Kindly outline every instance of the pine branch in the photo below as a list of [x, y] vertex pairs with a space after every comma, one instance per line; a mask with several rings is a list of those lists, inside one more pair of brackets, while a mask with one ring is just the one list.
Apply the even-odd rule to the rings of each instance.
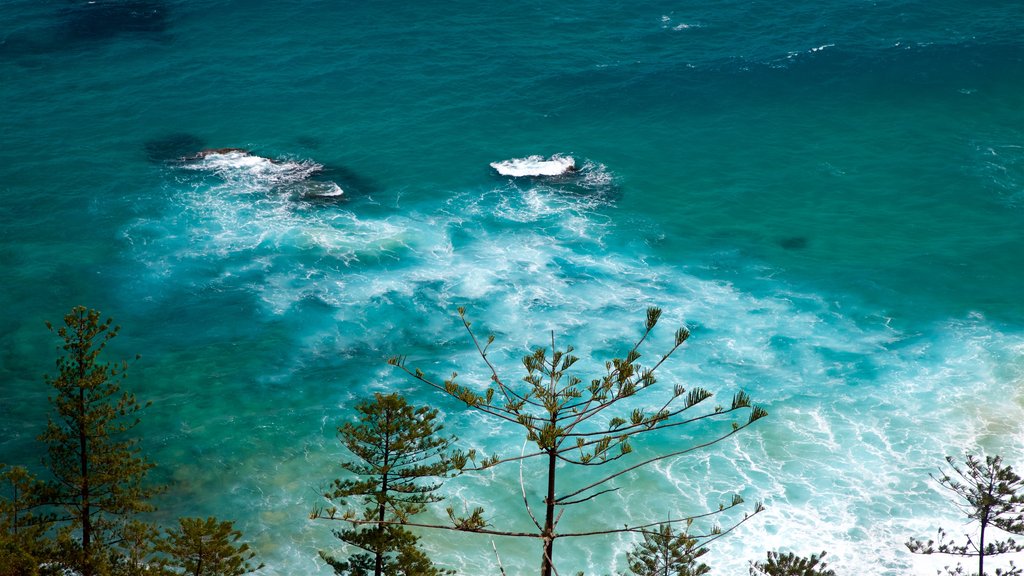
[[[503, 396], [507, 402], [511, 402], [513, 397], [518, 401], [526, 401], [526, 399], [518, 394], [512, 389], [504, 384], [499, 376], [495, 367], [490, 361], [487, 356], [486, 347], [481, 347], [478, 340], [471, 328], [471, 324], [465, 319], [465, 308], [461, 307], [458, 310], [459, 317], [478, 351], [479, 354], [490, 370], [492, 375], [492, 381], [496, 383]], [[493, 336], [488, 338], [488, 347], [493, 341]]]
[[568, 506], [585, 502], [595, 498], [601, 495], [606, 493], [618, 491], [620, 488], [618, 487], [603, 490], [584, 498], [572, 501], [562, 502], [557, 502], [556, 505], [563, 506]]
[[467, 532], [506, 537], [519, 537], [539, 539], [543, 537], [538, 533], [534, 533], [494, 530], [486, 527], [476, 528], [463, 528], [454, 525], [432, 524], [413, 522], [399, 522], [386, 520], [382, 522], [375, 520], [361, 520], [350, 518], [335, 517], [326, 519], [343, 521], [355, 525], [369, 525], [367, 524], [390, 526], [403, 526], [433, 529], [438, 529], [459, 532]]
[[752, 422], [746, 424], [738, 425], [727, 433], [707, 442], [684, 449], [651, 458], [607, 476], [580, 489], [556, 498], [556, 503], [578, 495], [590, 489], [605, 483], [617, 477], [636, 469], [661, 460], [685, 454], [711, 446], [728, 438], [749, 426]]
[[[538, 530], [544, 530], [536, 518], [528, 501], [523, 478], [523, 462], [521, 458], [520, 462], [519, 473], [519, 479], [524, 505], [532, 521]], [[527, 441], [524, 441], [522, 451], [525, 452]]]

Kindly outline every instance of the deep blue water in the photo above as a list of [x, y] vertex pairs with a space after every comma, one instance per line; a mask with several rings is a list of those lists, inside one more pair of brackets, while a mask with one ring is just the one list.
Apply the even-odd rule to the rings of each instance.
[[[141, 398], [154, 400], [141, 427], [159, 479], [173, 484], [156, 519], [212, 514], [237, 519], [273, 575], [324, 573], [314, 551], [331, 545], [330, 526], [306, 520], [319, 488], [341, 473], [334, 428], [350, 415], [354, 399], [376, 390], [397, 390], [441, 408], [468, 445], [514, 453], [522, 444], [385, 367], [382, 359], [395, 352], [440, 375], [456, 368], [467, 381], [487, 376], [453, 314], [462, 305], [483, 330], [496, 331], [503, 371], [516, 375], [517, 358], [555, 333], [576, 345], [594, 370], [637, 335], [646, 306], [663, 306], [667, 325], [688, 323], [695, 334], [662, 377], [729, 395], [742, 388], [772, 411], [754, 430], [699, 456], [671, 462], [629, 480], [633, 488], [565, 522], [575, 526], [696, 511], [736, 491], [768, 510], [716, 544], [707, 558], [718, 574], [742, 573], [769, 548], [808, 554], [826, 548], [838, 572], [891, 575], [931, 570], [901, 544], [959, 521], [928, 476], [946, 455], [982, 449], [1024, 463], [1024, 26], [1015, 3], [899, 2], [586, 2], [569, 6], [525, 0], [490, 6], [474, 3], [99, 1], [83, 2], [0, 1], [0, 256], [0, 461], [32, 464], [47, 407], [43, 377], [58, 352], [43, 325], [79, 303], [100, 309], [124, 327], [111, 352], [126, 358], [141, 352], [128, 381]], [[448, 483], [455, 507], [481, 502], [512, 523], [528, 522], [509, 486], [515, 471]], [[563, 573], [623, 571], [628, 538], [559, 543]], [[584, 170], [576, 180], [512, 180], [496, 175], [489, 162], [555, 152], [573, 156]], [[435, 538], [424, 537], [437, 560], [470, 574], [492, 569], [490, 543], [481, 538]], [[203, 148], [244, 147], [253, 154], [227, 165], [176, 162]], [[535, 545], [498, 541], [506, 569], [534, 569]], [[332, 183], [344, 190], [342, 197], [308, 198]]]

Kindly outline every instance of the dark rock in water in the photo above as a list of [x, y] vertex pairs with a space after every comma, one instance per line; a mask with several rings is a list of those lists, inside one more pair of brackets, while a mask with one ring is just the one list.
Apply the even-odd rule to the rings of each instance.
[[547, 158], [540, 156], [530, 156], [523, 158], [517, 158], [489, 164], [496, 178], [509, 181], [510, 185], [520, 188], [526, 187], [552, 191], [562, 195], [573, 196], [599, 202], [614, 203], [620, 200], [623, 193], [622, 189], [604, 165], [587, 160], [582, 165], [578, 165], [573, 157], [557, 154]]
[[164, 2], [153, 0], [91, 0], [93, 1], [76, 1], [72, 7], [61, 10], [60, 14], [65, 35], [74, 40], [103, 40], [112, 38], [123, 33], [161, 33], [167, 30], [167, 10]]
[[317, 150], [321, 148], [322, 142], [319, 138], [311, 136], [301, 136], [296, 139], [296, 143], [301, 146], [305, 148], [313, 150]]
[[144, 148], [146, 155], [151, 162], [158, 163], [175, 162], [180, 161], [189, 156], [194, 155], [196, 150], [203, 148], [205, 142], [197, 136], [187, 133], [176, 133], [145, 141]]
[[336, 182], [345, 192], [346, 197], [349, 199], [353, 196], [366, 195], [371, 194], [378, 190], [379, 186], [369, 179], [346, 167], [330, 165], [325, 165], [322, 170], [312, 178], [315, 180]]
[[808, 244], [808, 240], [806, 237], [798, 236], [790, 237], [783, 238], [778, 241], [779, 246], [786, 250], [801, 250], [806, 248]]
[[349, 199], [345, 192], [336, 182], [310, 179], [288, 185], [284, 188], [291, 196], [293, 200], [316, 204], [333, 204], [346, 201]]

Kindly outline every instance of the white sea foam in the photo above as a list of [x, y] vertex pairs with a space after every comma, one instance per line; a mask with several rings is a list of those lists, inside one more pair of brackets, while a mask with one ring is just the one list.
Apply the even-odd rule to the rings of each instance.
[[1009, 204], [1018, 207], [1024, 205], [1024, 146], [1016, 142], [1014, 134], [1007, 134], [998, 141], [986, 141], [974, 143], [975, 153], [978, 157], [978, 161], [973, 164], [991, 184], [999, 195]]
[[586, 161], [579, 171], [581, 180], [583, 185], [594, 190], [600, 190], [613, 184], [613, 175], [604, 164], [597, 163], [592, 161]]
[[701, 24], [697, 24], [682, 22], [673, 24], [673, 18], [668, 15], [662, 15], [661, 20], [663, 29], [670, 29], [676, 31], [680, 31], [695, 28], [700, 28]]
[[[127, 232], [138, 257], [159, 272], [148, 292], [176, 283], [251, 293], [270, 323], [299, 314], [303, 329], [285, 349], [294, 351], [294, 367], [282, 367], [281, 381], [312, 358], [329, 364], [333, 358], [420, 351], [408, 362], [440, 376], [456, 368], [465, 384], [482, 388], [490, 376], [450, 314], [456, 305], [467, 305], [479, 331], [499, 335], [488, 357], [510, 382], [519, 376], [519, 359], [531, 345], [548, 345], [550, 336], [576, 344], [585, 381], [639, 332], [642, 311], [649, 305], [663, 306], [665, 330], [654, 335], [651, 352], [660, 351], [675, 324], [691, 323], [694, 337], [661, 371], [660, 382], [712, 388], [721, 403], [740, 388], [768, 406], [771, 416], [734, 439], [694, 455], [663, 461], [649, 471], [630, 474], [618, 492], [565, 515], [564, 528], [605, 526], [622, 518], [660, 520], [667, 513], [700, 513], [738, 492], [750, 502], [765, 500], [768, 509], [713, 546], [706, 560], [719, 572], [741, 574], [770, 548], [807, 554], [826, 548], [836, 571], [881, 576], [908, 573], [928, 562], [907, 553], [901, 543], [913, 536], [930, 536], [938, 526], [955, 527], [958, 517], [927, 477], [947, 454], [978, 446], [1017, 462], [1024, 453], [1024, 334], [1001, 330], [979, 314], [940, 322], [922, 334], [900, 332], [884, 314], [849, 301], [841, 305], [766, 277], [754, 291], [661, 261], [643, 250], [607, 249], [616, 224], [601, 211], [608, 203], [536, 183], [454, 193], [444, 202], [372, 217], [347, 209], [297, 209], [284, 194], [252, 194], [247, 179], [225, 179], [173, 187], [180, 200], [161, 218], [149, 217]], [[306, 513], [286, 477], [332, 466], [331, 455], [314, 450], [270, 473], [261, 462], [231, 462], [257, 478], [277, 478], [259, 498], [258, 545], [292, 568], [327, 574], [307, 558], [330, 543], [329, 527], [279, 528]], [[496, 470], [452, 480], [445, 487], [456, 507], [482, 502], [497, 517], [529, 527], [516, 492], [518, 471]], [[608, 573], [624, 569], [622, 554], [633, 540], [627, 537], [560, 542], [560, 572]], [[467, 447], [503, 454], [518, 453], [521, 443], [508, 441], [500, 425], [453, 409], [445, 417], [449, 429], [460, 431]], [[346, 400], [370, 390], [403, 389], [420, 401], [437, 401], [383, 367], [357, 380], [318, 389], [317, 395]], [[491, 556], [463, 552], [490, 548], [471, 535], [458, 542], [427, 537], [437, 558], [467, 574], [489, 569]], [[525, 571], [537, 562], [533, 544], [497, 542], [509, 572]], [[637, 443], [638, 457], [658, 453], [659, 444]], [[526, 486], [536, 486], [543, 472], [527, 466]], [[563, 477], [569, 483], [590, 479], [591, 471]], [[283, 545], [274, 538], [284, 532], [297, 535]], [[649, 402], [664, 401], [664, 391], [653, 390]], [[700, 438], [694, 429], [673, 443]], [[978, 402], [977, 398], [1001, 398], [997, 406]], [[244, 490], [236, 497], [240, 506], [250, 497]]]
[[[813, 47], [804, 51], [788, 51], [786, 58], [789, 59], [793, 59], [804, 54], [812, 54], [824, 51], [824, 50], [835, 47], [835, 44], [824, 44], [819, 46]], [[777, 63], [774, 67], [780, 67]]]
[[301, 189], [302, 196], [309, 198], [334, 198], [342, 196], [344, 193], [340, 186], [334, 182], [309, 181], [304, 183]]
[[310, 197], [337, 197], [343, 194], [342, 188], [333, 182], [309, 180], [324, 169], [321, 164], [308, 160], [277, 160], [263, 157], [241, 150], [227, 149], [229, 150], [200, 152], [197, 156], [188, 160], [182, 165], [185, 169], [212, 173], [229, 183], [235, 192], [249, 193], [265, 191], [271, 188], [302, 184], [298, 191], [300, 195]]
[[496, 162], [489, 163], [500, 175], [514, 177], [526, 177], [559, 176], [576, 170], [574, 157], [556, 154], [547, 159], [538, 155], [534, 155], [523, 158], [517, 158]]
[[186, 169], [210, 171], [227, 180], [274, 185], [305, 179], [323, 169], [322, 165], [309, 161], [296, 162], [292, 161], [278, 161], [237, 150], [230, 151], [202, 153], [192, 160], [183, 164]]

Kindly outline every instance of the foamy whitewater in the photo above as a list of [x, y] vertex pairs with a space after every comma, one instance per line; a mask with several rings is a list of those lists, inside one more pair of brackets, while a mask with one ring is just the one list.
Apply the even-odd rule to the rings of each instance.
[[489, 165], [496, 170], [499, 175], [516, 177], [539, 176], [559, 176], [575, 170], [575, 160], [571, 157], [556, 154], [548, 159], [538, 155], [534, 155], [523, 158], [518, 158], [497, 162], [493, 162]]
[[[666, 311], [644, 360], [665, 351], [676, 326], [688, 325], [693, 337], [661, 370], [659, 387], [640, 403], [659, 407], [675, 384], [709, 388], [721, 404], [743, 389], [771, 415], [725, 443], [623, 476], [619, 490], [565, 512], [562, 529], [595, 529], [708, 511], [740, 493], [748, 504], [721, 521], [727, 527], [760, 500], [767, 509], [712, 545], [704, 559], [714, 574], [743, 574], [770, 549], [807, 555], [825, 550], [836, 573], [881, 576], [931, 573], [951, 560], [911, 555], [903, 542], [970, 529], [932, 478], [946, 455], [988, 452], [1024, 470], [1024, 131], [1019, 98], [1024, 91], [1024, 26], [1011, 7], [939, 2], [796, 4], [599, 2], [567, 12], [525, 0], [488, 10], [452, 4], [202, 3], [168, 0], [51, 4], [16, 0], [0, 4], [0, 20], [11, 24], [0, 38], [0, 266], [0, 461], [38, 468], [38, 443], [48, 409], [43, 378], [59, 352], [45, 326], [79, 303], [100, 309], [123, 327], [107, 359], [134, 358], [125, 384], [151, 405], [138, 428], [158, 482], [169, 486], [152, 521], [212, 515], [236, 521], [271, 576], [327, 575], [319, 549], [343, 553], [327, 522], [308, 520], [323, 488], [344, 473], [336, 428], [353, 417], [353, 404], [376, 391], [397, 391], [440, 410], [462, 448], [515, 456], [523, 449], [519, 431], [466, 410], [385, 365], [393, 353], [438, 378], [458, 370], [462, 383], [483, 388], [491, 377], [454, 314], [463, 305], [479, 334], [495, 333], [490, 359], [509, 382], [522, 377], [520, 358], [535, 346], [574, 344], [584, 382], [638, 338], [647, 306]], [[452, 479], [442, 489], [448, 500], [422, 518], [443, 523], [447, 504], [459, 511], [482, 505], [495, 526], [527, 530], [516, 465]], [[634, 538], [626, 535], [556, 541], [556, 566], [561, 574], [618, 574]], [[420, 532], [434, 562], [467, 575], [497, 572], [489, 537]], [[508, 574], [532, 574], [540, 564], [538, 543], [500, 537], [494, 541]], [[636, 461], [706, 437], [707, 429], [686, 429], [636, 444]], [[532, 503], [541, 500], [541, 468], [527, 464], [522, 471]], [[562, 468], [560, 491], [595, 478], [596, 471]]]

